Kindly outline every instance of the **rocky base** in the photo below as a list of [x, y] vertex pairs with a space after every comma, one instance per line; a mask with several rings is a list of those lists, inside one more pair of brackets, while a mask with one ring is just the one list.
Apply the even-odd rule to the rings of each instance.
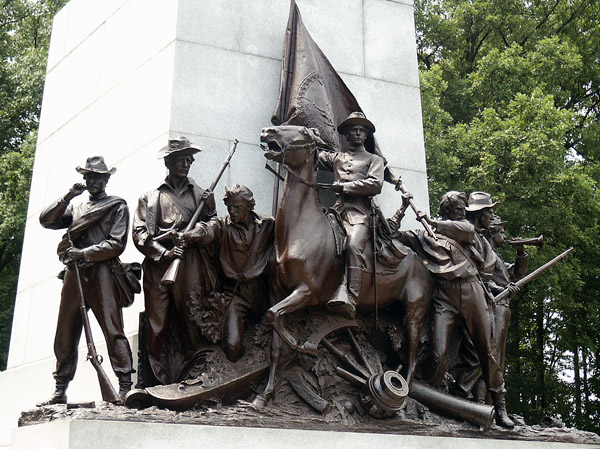
[[68, 405], [54, 405], [23, 412], [19, 421], [19, 427], [66, 419], [97, 420], [115, 420], [137, 422], [147, 422], [276, 428], [371, 433], [497, 439], [586, 444], [600, 444], [600, 435], [571, 428], [547, 428], [537, 425], [522, 425], [510, 430], [493, 425], [488, 432], [470, 424], [441, 417], [431, 412], [416, 402], [408, 399], [406, 408], [391, 419], [379, 420], [366, 416], [361, 416], [357, 419], [350, 415], [333, 412], [324, 416], [315, 412], [307, 413], [305, 407], [283, 406], [276, 402], [268, 407], [258, 408], [248, 402], [240, 401], [230, 406], [215, 405], [182, 412], [159, 409], [155, 407], [142, 410], [131, 409], [102, 402], [93, 408], [72, 408]]

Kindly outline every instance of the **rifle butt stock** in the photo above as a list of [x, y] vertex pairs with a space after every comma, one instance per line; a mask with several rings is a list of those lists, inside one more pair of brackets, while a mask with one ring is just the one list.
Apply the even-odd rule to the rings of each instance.
[[98, 360], [94, 360], [91, 356], [90, 359], [95, 370], [96, 370], [101, 391], [102, 398], [105, 402], [114, 403], [119, 402], [121, 399], [115, 390], [105, 371], [103, 369], [101, 365]]
[[181, 258], [175, 258], [171, 263], [169, 267], [161, 279], [161, 284], [167, 286], [174, 284], [177, 277], [178, 272], [181, 261]]

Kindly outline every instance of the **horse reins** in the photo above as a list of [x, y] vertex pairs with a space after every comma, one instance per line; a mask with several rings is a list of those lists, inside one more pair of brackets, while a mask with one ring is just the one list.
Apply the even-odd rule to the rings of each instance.
[[[319, 189], [323, 189], [325, 190], [332, 189], [332, 184], [319, 183], [315, 183], [307, 180], [302, 177], [297, 173], [289, 166], [285, 163], [285, 159], [286, 151], [292, 149], [290, 150], [302, 149], [308, 146], [308, 145], [297, 146], [287, 145], [280, 149], [283, 157], [281, 164], [285, 166], [288, 173], [292, 175], [301, 182], [308, 186]], [[267, 169], [273, 173], [274, 171], [268, 167]], [[281, 175], [274, 173], [277, 177]], [[261, 145], [260, 147], [264, 149]]]

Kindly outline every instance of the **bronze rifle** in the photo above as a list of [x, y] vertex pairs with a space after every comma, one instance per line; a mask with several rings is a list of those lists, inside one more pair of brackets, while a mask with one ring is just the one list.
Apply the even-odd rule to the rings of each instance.
[[[419, 218], [420, 211], [419, 210], [414, 202], [411, 197], [409, 201], [409, 205], [414, 212], [417, 216], [418, 221], [422, 224], [426, 231], [433, 239], [437, 240], [437, 237], [429, 224], [424, 217]], [[396, 182], [395, 189], [405, 194], [409, 193], [404, 186], [402, 181], [400, 177], [398, 177]]]
[[[182, 258], [176, 257], [171, 263], [161, 280], [161, 284], [166, 285], [173, 285], [176, 279], [179, 268]], [[235, 152], [239, 141], [235, 139], [227, 157], [219, 171], [215, 179], [208, 189], [213, 192], [216, 187]], [[206, 200], [202, 199], [190, 221], [182, 233], [188, 232], [194, 228], [205, 206]], [[161, 235], [157, 240], [164, 238]]]
[[[573, 249], [573, 247], [570, 248], [540, 267], [528, 275], [519, 280], [515, 282], [515, 286], [520, 287], [530, 282], [544, 272], [564, 259]], [[494, 297], [494, 301], [497, 302], [509, 296], [510, 292], [508, 288], [500, 293]]]
[[[103, 400], [107, 402], [114, 403], [119, 402], [121, 399], [115, 390], [106, 373], [103, 369], [101, 365], [103, 357], [97, 353], [92, 334], [83, 291], [79, 269], [78, 261], [71, 261], [76, 277], [81, 300], [80, 305], [80, 310], [82, 318], [82, 322], [86, 339], [88, 352], [87, 358], [91, 363], [97, 373], [102, 396]], [[69, 229], [67, 234], [70, 245], [74, 247]]]

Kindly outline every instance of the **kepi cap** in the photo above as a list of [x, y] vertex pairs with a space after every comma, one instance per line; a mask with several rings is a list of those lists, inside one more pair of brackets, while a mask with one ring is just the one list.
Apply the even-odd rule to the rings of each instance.
[[500, 227], [504, 228], [507, 223], [507, 221], [502, 221], [501, 217], [495, 214], [494, 214], [490, 222], [490, 228], [495, 227], [495, 228]]

